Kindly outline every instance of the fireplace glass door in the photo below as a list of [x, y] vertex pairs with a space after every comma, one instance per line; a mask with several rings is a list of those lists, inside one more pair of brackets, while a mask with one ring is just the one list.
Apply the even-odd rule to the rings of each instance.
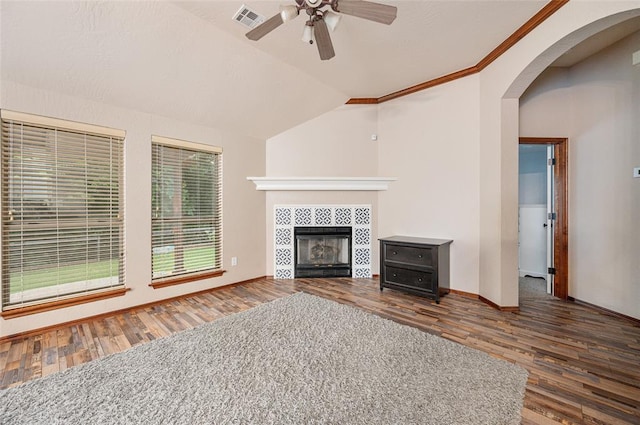
[[330, 228], [323, 227], [319, 228], [295, 228], [295, 277], [330, 277], [351, 276], [351, 228], [334, 227]]

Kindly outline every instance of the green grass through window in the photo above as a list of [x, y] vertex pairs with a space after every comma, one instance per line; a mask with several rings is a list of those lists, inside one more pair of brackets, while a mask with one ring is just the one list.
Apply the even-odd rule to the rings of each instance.
[[[197, 271], [212, 268], [215, 264], [215, 247], [205, 246], [207, 247], [195, 247], [185, 248], [184, 253], [184, 269], [186, 272]], [[153, 269], [154, 277], [158, 277], [168, 275], [174, 271], [175, 251], [164, 253], [153, 253]]]
[[[85, 264], [69, 265], [22, 272], [13, 272], [10, 276], [10, 293], [15, 294], [22, 291], [43, 288], [81, 281], [112, 277], [118, 275], [118, 260], [113, 259]], [[215, 263], [215, 247], [194, 247], [185, 249], [184, 254], [184, 271], [196, 271], [211, 268]], [[169, 275], [174, 269], [174, 252], [153, 254], [153, 268], [155, 276]]]
[[57, 267], [45, 268], [36, 270], [20, 272], [14, 272], [10, 274], [10, 293], [13, 294], [26, 290], [42, 288], [80, 281], [104, 278], [118, 275], [118, 260], [113, 259], [85, 264], [80, 264]]

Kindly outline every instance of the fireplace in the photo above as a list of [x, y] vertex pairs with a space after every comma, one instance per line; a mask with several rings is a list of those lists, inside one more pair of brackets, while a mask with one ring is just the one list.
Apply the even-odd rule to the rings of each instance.
[[352, 277], [352, 272], [352, 227], [294, 227], [294, 277]]
[[[292, 279], [298, 275], [295, 264], [298, 256], [296, 239], [294, 234], [304, 228], [308, 228], [307, 232], [313, 232], [322, 227], [333, 229], [351, 229], [351, 241], [346, 250], [340, 246], [341, 257], [350, 252], [350, 265], [340, 264], [336, 267], [318, 266], [307, 263], [300, 271], [306, 268], [307, 273], [324, 269], [321, 276], [336, 274], [335, 270], [350, 270], [350, 278], [371, 278], [372, 274], [372, 212], [371, 205], [354, 205], [308, 204], [306, 205], [274, 205], [274, 212], [273, 255], [274, 265], [274, 278], [279, 279]], [[316, 249], [316, 257], [320, 254]]]

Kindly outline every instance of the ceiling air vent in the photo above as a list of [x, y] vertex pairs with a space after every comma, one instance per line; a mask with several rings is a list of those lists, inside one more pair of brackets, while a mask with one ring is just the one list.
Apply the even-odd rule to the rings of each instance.
[[238, 22], [251, 29], [264, 22], [265, 21], [265, 17], [253, 11], [247, 7], [243, 4], [233, 17], [234, 20]]

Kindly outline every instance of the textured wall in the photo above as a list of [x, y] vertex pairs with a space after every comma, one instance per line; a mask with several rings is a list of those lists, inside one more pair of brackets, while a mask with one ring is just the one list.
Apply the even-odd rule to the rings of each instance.
[[379, 167], [386, 173], [398, 177], [398, 181], [392, 184], [388, 191], [380, 193], [380, 236], [404, 235], [455, 240], [451, 246], [451, 288], [478, 294], [479, 286], [478, 278], [479, 198], [478, 175], [478, 130], [479, 124], [478, 75], [459, 80], [380, 105], [380, 138]]

